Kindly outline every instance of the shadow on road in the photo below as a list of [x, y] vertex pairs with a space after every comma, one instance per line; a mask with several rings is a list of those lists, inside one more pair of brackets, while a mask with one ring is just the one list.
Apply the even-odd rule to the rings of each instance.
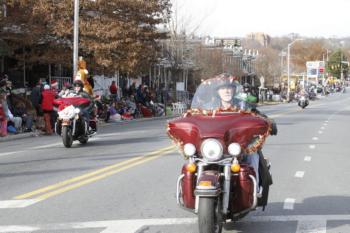
[[[318, 215], [322, 216], [327, 215], [340, 215], [339, 219], [343, 215], [350, 215], [350, 196], [317, 196], [313, 197], [307, 198], [300, 203], [294, 203], [294, 210], [284, 210], [283, 207], [284, 203], [278, 202], [273, 202], [268, 204], [265, 212], [261, 211], [260, 207], [256, 212], [251, 213], [241, 221], [226, 224], [225, 227], [226, 230], [234, 230], [241, 233], [248, 232], [255, 232], [248, 229], [257, 229], [257, 225], [261, 225], [261, 232], [269, 232], [263, 229], [268, 228], [271, 223], [276, 228], [276, 224], [281, 226], [279, 229], [283, 229], [283, 232], [295, 232], [296, 225], [289, 226], [283, 222], [273, 221], [261, 222], [255, 223], [249, 222], [249, 216], [262, 216], [267, 218], [270, 216], [311, 215]], [[328, 220], [327, 226], [327, 230], [334, 228], [338, 228], [342, 226], [347, 225], [348, 227], [346, 232], [350, 231], [349, 226], [350, 220], [341, 221], [341, 218], [340, 220]], [[328, 223], [332, 221], [332, 225]], [[293, 229], [289, 229], [290, 226]], [[278, 224], [280, 223], [283, 225]]]

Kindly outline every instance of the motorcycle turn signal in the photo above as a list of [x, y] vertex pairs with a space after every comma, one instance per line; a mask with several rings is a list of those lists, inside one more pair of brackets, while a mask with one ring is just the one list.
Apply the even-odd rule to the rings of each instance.
[[231, 165], [231, 171], [234, 173], [236, 173], [240, 171], [240, 165], [237, 163], [235, 163]]
[[188, 165], [187, 163], [186, 170], [191, 173], [195, 173], [197, 168], [196, 164], [194, 163], [189, 163]]

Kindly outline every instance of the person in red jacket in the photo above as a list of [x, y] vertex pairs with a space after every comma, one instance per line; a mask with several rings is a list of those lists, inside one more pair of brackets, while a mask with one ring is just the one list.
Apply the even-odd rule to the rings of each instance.
[[6, 100], [6, 93], [4, 93], [0, 92], [0, 137], [8, 136], [7, 135], [7, 120], [4, 107], [3, 104]]
[[110, 89], [111, 97], [113, 100], [113, 101], [117, 101], [117, 95], [118, 89], [116, 84], [115, 81], [112, 81], [112, 82], [109, 88]]
[[53, 132], [51, 124], [51, 116], [53, 109], [53, 104], [55, 97], [55, 92], [52, 90], [51, 90], [49, 85], [45, 85], [42, 94], [42, 102], [41, 106], [44, 113], [44, 118], [45, 124], [46, 134], [51, 135]]

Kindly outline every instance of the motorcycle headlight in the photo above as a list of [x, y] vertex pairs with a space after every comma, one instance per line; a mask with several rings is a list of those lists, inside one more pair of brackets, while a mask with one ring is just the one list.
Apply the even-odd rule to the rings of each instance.
[[228, 148], [228, 151], [230, 155], [236, 156], [240, 154], [241, 152], [241, 148], [240, 144], [236, 143], [231, 143]]
[[189, 143], [188, 143], [184, 145], [184, 154], [188, 156], [193, 156], [195, 154], [196, 150], [195, 146], [193, 144]]
[[201, 146], [201, 152], [204, 158], [209, 161], [216, 161], [220, 159], [223, 155], [223, 148], [221, 144], [218, 140], [214, 139], [207, 139], [205, 140], [204, 140]]
[[62, 111], [58, 112], [59, 118], [62, 119], [70, 119], [74, 117], [75, 115], [75, 110], [73, 106], [69, 106], [69, 107], [64, 108]]

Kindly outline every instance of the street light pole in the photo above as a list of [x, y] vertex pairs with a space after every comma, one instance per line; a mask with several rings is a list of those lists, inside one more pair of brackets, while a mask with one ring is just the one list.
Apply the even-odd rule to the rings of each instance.
[[78, 50], [79, 32], [79, 0], [75, 0], [74, 3], [74, 35], [73, 54], [73, 80], [77, 72], [78, 54]]
[[295, 40], [288, 44], [287, 49], [287, 79], [288, 77], [287, 82], [288, 82], [287, 85], [287, 98], [289, 102], [290, 90], [290, 49], [292, 45], [293, 44], [297, 41], [304, 40], [301, 38], [299, 38]]

